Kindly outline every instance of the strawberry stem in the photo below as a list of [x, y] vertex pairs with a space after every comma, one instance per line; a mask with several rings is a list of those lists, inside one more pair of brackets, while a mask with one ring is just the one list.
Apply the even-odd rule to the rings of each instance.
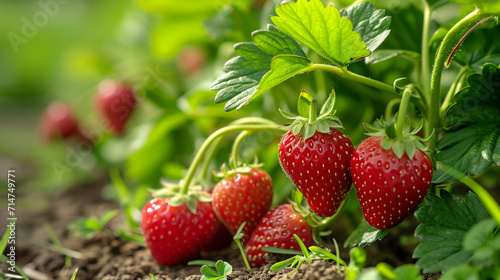
[[309, 111], [309, 123], [314, 123], [317, 119], [317, 102], [314, 98], [313, 100], [311, 100]]
[[282, 128], [275, 123], [271, 121], [265, 119], [259, 118], [249, 118], [247, 119], [241, 119], [238, 121], [236, 121], [231, 124], [216, 131], [207, 138], [204, 142], [200, 148], [191, 164], [183, 181], [181, 181], [181, 194], [187, 194], [192, 180], [198, 168], [202, 161], [204, 156], [214, 141], [223, 136], [230, 133], [247, 130], [249, 131], [253, 131], [272, 130], [281, 132], [285, 132], [286, 130]]
[[246, 130], [242, 132], [241, 132], [236, 138], [233, 143], [231, 155], [232, 156], [232, 160], [230, 168], [234, 170], [235, 169], [240, 165], [239, 154], [239, 149], [244, 138], [245, 138], [253, 133], [247, 130]]
[[320, 232], [328, 229], [338, 217], [342, 211], [346, 203], [347, 199], [347, 197], [342, 203], [335, 214], [330, 217], [327, 218], [322, 220], [322, 221], [317, 224], [317, 228]]
[[403, 129], [407, 111], [410, 100], [414, 87], [414, 85], [409, 84], [405, 89], [403, 93], [397, 117], [396, 128], [396, 135], [398, 139], [402, 139], [403, 135]]

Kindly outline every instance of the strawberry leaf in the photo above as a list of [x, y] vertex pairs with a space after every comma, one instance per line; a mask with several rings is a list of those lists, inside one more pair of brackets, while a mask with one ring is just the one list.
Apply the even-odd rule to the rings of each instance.
[[390, 32], [389, 28], [391, 20], [391, 17], [385, 15], [385, 11], [382, 9], [377, 9], [373, 3], [366, 2], [362, 2], [346, 10], [339, 11], [343, 18], [344, 17], [351, 19], [353, 26], [353, 30], [360, 33], [362, 41], [366, 43], [367, 49], [372, 52], [386, 39]]
[[331, 5], [325, 7], [323, 3], [319, 0], [298, 0], [296, 3], [292, 2], [285, 2], [275, 8], [277, 16], [272, 16], [271, 19], [280, 31], [294, 38], [337, 66], [345, 66], [357, 60], [370, 55], [371, 51], [367, 48], [367, 44], [363, 42], [360, 33], [354, 31], [352, 21], [348, 18], [342, 17], [338, 9]]
[[378, 240], [380, 240], [386, 235], [388, 231], [387, 229], [381, 230], [377, 229], [369, 224], [363, 219], [362, 221], [350, 236], [346, 240], [343, 247], [363, 247], [371, 244]]
[[[305, 54], [295, 40], [288, 36], [280, 32], [273, 26], [268, 26], [268, 30], [260, 30], [252, 33], [253, 43], [240, 43], [235, 45], [235, 52], [239, 55], [226, 63], [224, 69], [225, 74], [218, 78], [212, 85], [211, 90], [219, 90], [215, 98], [215, 103], [220, 103], [227, 102], [225, 106], [225, 111], [230, 111], [234, 109], [239, 109], [247, 104], [257, 92], [259, 89], [259, 84], [264, 75], [271, 70], [271, 60], [276, 56], [284, 54], [299, 56], [305, 58]], [[276, 79], [278, 70], [274, 74], [267, 76], [265, 86], [268, 90], [278, 79]], [[288, 62], [285, 59], [278, 59], [277, 65]], [[260, 91], [260, 94], [264, 91]]]
[[433, 194], [429, 194], [426, 198], [427, 204], [419, 208], [415, 213], [416, 217], [421, 223], [415, 231], [415, 235], [423, 241], [418, 245], [414, 252], [413, 257], [419, 259], [416, 264], [427, 273], [431, 273], [441, 271], [445, 271], [454, 266], [460, 265], [470, 259], [473, 254], [471, 250], [466, 250], [463, 246], [463, 240], [468, 230], [480, 221], [488, 217], [486, 210], [478, 198], [473, 194], [469, 192], [464, 200], [447, 192], [442, 190], [439, 197]]
[[284, 54], [282, 55], [278, 55], [273, 58], [271, 62], [271, 70], [267, 72], [261, 80], [259, 84], [258, 89], [250, 99], [249, 102], [277, 85], [294, 76], [308, 71], [311, 64], [310, 60], [305, 57], [298, 55], [294, 55]]
[[[492, 164], [500, 165], [500, 68], [492, 64], [484, 64], [482, 74], [473, 74], [468, 77], [469, 86], [456, 93], [455, 102], [447, 112], [445, 122], [445, 135], [438, 141], [436, 159], [444, 164], [453, 168], [467, 175], [475, 175], [488, 169]], [[439, 168], [434, 174], [433, 183], [443, 183], [456, 179]]]

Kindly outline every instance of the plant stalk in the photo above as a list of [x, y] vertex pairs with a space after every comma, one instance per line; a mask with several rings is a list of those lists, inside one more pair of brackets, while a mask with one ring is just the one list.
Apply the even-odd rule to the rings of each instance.
[[[344, 68], [341, 69], [335, 66], [326, 64], [312, 64], [308, 69], [308, 71], [312, 71], [316, 70], [325, 71], [332, 73], [343, 78], [375, 88], [388, 93], [396, 97], [401, 97], [401, 95], [395, 91], [393, 86], [370, 78], [351, 72]], [[412, 101], [419, 109], [421, 111], [425, 113], [428, 111], [424, 103], [421, 98], [417, 98], [412, 96]]]
[[423, 31], [422, 35], [421, 56], [422, 78], [424, 95], [427, 96], [430, 94], [430, 85], [431, 77], [430, 72], [431, 66], [430, 68], [429, 39], [430, 24], [432, 11], [426, 0], [422, 0], [423, 12], [424, 17], [423, 18]]
[[216, 131], [207, 138], [202, 145], [196, 155], [190, 166], [184, 179], [181, 183], [181, 194], [187, 194], [192, 180], [198, 168], [202, 161], [204, 156], [214, 141], [218, 138], [230, 133], [242, 131], [246, 130], [251, 131], [274, 130], [274, 131], [285, 132], [285, 130], [276, 124], [271, 122], [271, 121], [259, 118], [250, 118], [246, 120], [244, 118], [234, 122], [230, 125], [222, 128]]
[[403, 93], [399, 109], [398, 116], [397, 114], [398, 117], [396, 121], [396, 134], [399, 139], [401, 139], [403, 135], [403, 129], [407, 111], [409, 103], [414, 87], [413, 85], [408, 85], [405, 89]]
[[[492, 15], [485, 13], [478, 9], [476, 9], [461, 20], [451, 28], [442, 41], [435, 58], [434, 66], [432, 70], [430, 90], [429, 111], [428, 121], [426, 127], [426, 136], [430, 135], [431, 132], [439, 130], [441, 123], [440, 115], [441, 101], [441, 96], [440, 91], [442, 74], [447, 60], [454, 49], [457, 43], [469, 29], [482, 20]], [[437, 138], [438, 133], [435, 133], [433, 141], [430, 141], [430, 149], [432, 153], [435, 153]]]

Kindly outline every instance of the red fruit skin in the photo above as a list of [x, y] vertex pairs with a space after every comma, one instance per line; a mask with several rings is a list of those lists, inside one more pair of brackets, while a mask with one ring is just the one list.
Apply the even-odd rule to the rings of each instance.
[[267, 213], [272, 202], [273, 194], [273, 187], [271, 178], [265, 171], [258, 169], [252, 169], [247, 173], [238, 173], [228, 176], [219, 182], [215, 187], [212, 193], [213, 199], [212, 203], [215, 211], [220, 219], [234, 236], [242, 223], [246, 221], [246, 224], [242, 232], [245, 236], [240, 240], [244, 243], [246, 242], [262, 217]]
[[227, 228], [223, 223], [219, 221], [217, 227], [216, 232], [212, 240], [204, 246], [202, 250], [202, 254], [205, 253], [209, 253], [219, 251], [229, 247], [233, 241], [233, 234], [231, 234]]
[[245, 249], [249, 263], [252, 267], [259, 267], [266, 263], [265, 257], [268, 253], [261, 249], [266, 246], [287, 249], [300, 250], [299, 245], [292, 234], [297, 234], [307, 247], [312, 246], [313, 242], [311, 229], [304, 217], [295, 212], [290, 204], [285, 204], [276, 207], [268, 212], [261, 220], [257, 227], [252, 234], [250, 239]]
[[298, 188], [304, 196], [308, 202], [310, 209], [322, 217], [329, 217], [335, 214], [343, 201], [344, 201], [351, 187], [352, 183], [350, 172], [350, 161], [354, 148], [350, 139], [337, 129], [331, 128], [330, 133], [327, 134], [316, 131], [314, 135], [304, 141], [301, 135], [294, 136], [292, 132], [288, 131], [281, 140], [279, 148], [279, 157], [282, 168], [292, 181]]
[[67, 139], [73, 136], [79, 136], [81, 133], [78, 125], [76, 120], [73, 115], [71, 107], [67, 104], [63, 102], [58, 101], [50, 104], [44, 112], [41, 118], [39, 127], [42, 138], [49, 140], [60, 138]]
[[405, 152], [399, 160], [392, 150], [384, 150], [380, 145], [381, 140], [386, 137], [368, 137], [356, 148], [351, 161], [351, 170], [355, 188], [365, 219], [369, 224], [378, 229], [385, 229], [395, 226], [411, 213], [421, 202], [427, 193], [430, 186], [433, 174], [432, 162], [425, 153], [417, 149], [412, 161]]
[[137, 101], [131, 89], [126, 85], [110, 80], [106, 80], [99, 84], [95, 99], [95, 106], [104, 118], [109, 126], [109, 129], [116, 134], [121, 134], [129, 117], [132, 113], [136, 105]]
[[197, 206], [196, 214], [193, 214], [184, 203], [179, 206], [170, 206], [167, 199], [162, 199], [154, 198], [143, 207], [141, 226], [146, 244], [152, 254], [155, 261], [161, 265], [172, 266], [183, 264], [197, 257], [200, 253], [214, 237], [219, 223], [210, 202], [202, 202], [198, 201]]

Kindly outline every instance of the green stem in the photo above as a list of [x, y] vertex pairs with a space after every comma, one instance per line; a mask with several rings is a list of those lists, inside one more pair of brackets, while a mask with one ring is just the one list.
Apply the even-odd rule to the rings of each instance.
[[404, 121], [405, 121], [406, 115], [408, 108], [409, 103], [414, 87], [413, 85], [408, 85], [405, 89], [403, 93], [398, 113], [398, 118], [396, 124], [396, 134], [399, 139], [401, 139], [403, 135]]
[[221, 141], [222, 141], [222, 137], [220, 137], [215, 140], [211, 146], [210, 150], [207, 153], [200, 168], [199, 174], [197, 180], [201, 182], [204, 182], [208, 180], [211, 173], [208, 172], [209, 167], [212, 159], [217, 151]]
[[252, 132], [245, 130], [246, 131], [242, 131], [235, 139], [233, 143], [231, 155], [232, 157], [233, 166], [231, 166], [232, 169], [236, 169], [239, 165], [239, 149], [244, 138], [245, 138], [253, 133], [254, 132]]
[[322, 64], [312, 64], [309, 68], [311, 71], [318, 70], [330, 72], [344, 78], [370, 86], [392, 94], [399, 97], [399, 94], [395, 92], [393, 86], [384, 83], [361, 75], [356, 74], [345, 69], [343, 70], [337, 67], [332, 65]]
[[432, 11], [426, 0], [422, 0], [424, 18], [423, 16], [423, 31], [422, 35], [421, 56], [421, 60], [423, 88], [424, 94], [426, 97], [430, 92], [430, 76], [431, 78], [430, 71], [431, 67], [430, 66], [429, 43], [429, 36], [431, 16]]
[[395, 99], [393, 99], [387, 104], [385, 112], [385, 118], [386, 122], [389, 122], [392, 118], [394, 114], [393, 113], [393, 109], [396, 105], [401, 103], [401, 99], [397, 98]]
[[[480, 21], [492, 15], [490, 14], [484, 13], [480, 10], [476, 9], [453, 26], [445, 36], [441, 44], [437, 53], [432, 71], [431, 78], [429, 108], [430, 107], [426, 129], [426, 135], [428, 136], [433, 131], [439, 130], [441, 125], [440, 112], [440, 106], [441, 97], [440, 92], [442, 72], [443, 72], [446, 62], [456, 45], [463, 35], [473, 26]], [[434, 133], [434, 141], [430, 141], [430, 149], [433, 154], [435, 149], [438, 133]]]
[[454, 82], [450, 88], [441, 106], [440, 111], [440, 119], [442, 119], [448, 108], [457, 90], [458, 87], [459, 89], [459, 84], [460, 84], [463, 77], [467, 72], [469, 70], [468, 67], [462, 67], [462, 68], [458, 74]]
[[[325, 71], [332, 73], [346, 79], [359, 83], [364, 84], [377, 89], [381, 90], [390, 94], [397, 97], [401, 97], [401, 95], [395, 91], [394, 87], [385, 83], [348, 71], [345, 67], [342, 69], [332, 65], [322, 64], [312, 64], [308, 69], [308, 71], [312, 71], [316, 70]], [[424, 114], [428, 111], [425, 104], [420, 98], [412, 97], [412, 101]]]
[[323, 231], [329, 228], [332, 224], [340, 215], [346, 203], [347, 199], [347, 197], [342, 203], [335, 214], [330, 217], [327, 218], [322, 220], [319, 224], [318, 222], [318, 229], [319, 231]]
[[311, 102], [309, 109], [309, 123], [314, 123], [317, 119], [317, 102], [314, 98]]
[[[201, 163], [205, 154], [214, 141], [218, 138], [230, 133], [247, 130], [252, 131], [273, 130], [281, 132], [287, 131], [274, 123], [271, 124], [268, 120], [257, 118], [249, 118], [248, 120], [251, 124], [246, 124], [243, 119], [236, 121], [230, 125], [222, 128], [218, 130], [209, 136], [204, 142], [197, 153], [190, 166], [184, 179], [181, 183], [181, 194], [187, 194], [192, 180], [195, 174], [198, 167]], [[257, 121], [261, 122], [263, 124], [253, 124]]]

